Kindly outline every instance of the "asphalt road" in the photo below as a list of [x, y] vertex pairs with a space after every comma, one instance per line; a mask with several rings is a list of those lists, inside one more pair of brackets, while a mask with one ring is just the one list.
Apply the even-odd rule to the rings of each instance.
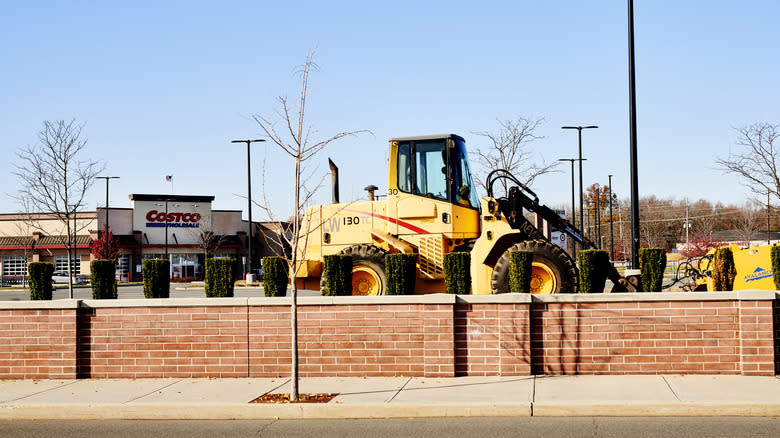
[[[185, 287], [185, 285], [180, 283], [172, 283], [170, 289], [170, 298], [205, 298], [205, 292], [203, 287]], [[29, 290], [20, 288], [12, 289], [0, 289], [0, 301], [22, 301], [29, 300]], [[127, 285], [118, 287], [118, 299], [140, 299], [144, 298], [142, 285]], [[239, 297], [265, 297], [263, 288], [236, 288], [234, 292], [234, 296]], [[92, 299], [92, 289], [87, 285], [86, 287], [74, 287], [74, 299]], [[67, 286], [58, 285], [53, 292], [53, 300], [68, 299], [68, 290]], [[300, 290], [298, 296], [320, 296], [320, 291], [304, 290]]]
[[342, 438], [361, 437], [487, 437], [491, 438], [510, 437], [648, 437], [780, 437], [780, 420], [773, 418], [709, 417], [639, 418], [583, 417], [562, 418], [542, 417], [498, 418], [464, 417], [454, 418], [381, 419], [363, 420], [307, 420], [207, 421], [60, 421], [0, 421], [0, 436], [5, 438], [28, 437], [81, 437], [110, 436], [114, 438], [160, 436], [168, 437], [213, 438], [221, 436], [250, 437], [287, 437], [291, 438], [334, 437]]

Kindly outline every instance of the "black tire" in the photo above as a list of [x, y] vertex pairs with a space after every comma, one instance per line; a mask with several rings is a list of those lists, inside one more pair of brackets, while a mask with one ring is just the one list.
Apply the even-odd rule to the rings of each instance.
[[570, 257], [559, 247], [545, 240], [530, 240], [514, 244], [503, 253], [494, 266], [491, 281], [492, 294], [509, 292], [508, 276], [511, 252], [520, 250], [533, 251], [533, 265], [541, 265], [554, 279], [551, 293], [571, 293], [576, 292], [577, 278], [577, 269]]
[[[385, 295], [387, 288], [387, 283], [385, 271], [385, 257], [386, 251], [373, 245], [367, 244], [359, 244], [344, 249], [339, 253], [352, 255], [353, 259], [353, 284], [352, 295]], [[366, 273], [374, 281], [376, 281], [378, 289], [375, 293], [367, 288], [372, 289], [371, 285], [366, 283], [366, 281], [361, 281], [359, 277], [356, 277], [356, 273]]]

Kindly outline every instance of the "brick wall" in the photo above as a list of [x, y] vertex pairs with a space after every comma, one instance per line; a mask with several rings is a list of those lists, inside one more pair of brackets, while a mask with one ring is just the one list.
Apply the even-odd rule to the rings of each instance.
[[[780, 308], [772, 291], [717, 293], [611, 294], [540, 296], [509, 294], [497, 296], [467, 296], [435, 295], [404, 297], [309, 297], [299, 299], [299, 363], [301, 376], [431, 376], [476, 375], [713, 373], [774, 375], [780, 355]], [[268, 377], [289, 376], [291, 356], [290, 312], [287, 298], [228, 298], [224, 299], [101, 300], [0, 303], [0, 378], [147, 377]]]
[[226, 299], [204, 305], [162, 306], [166, 301], [156, 302], [152, 306], [149, 301], [135, 300], [120, 308], [110, 301], [86, 300], [79, 312], [78, 361], [78, 377], [107, 378], [111, 377], [128, 378], [157, 377], [242, 377], [248, 374], [247, 348], [248, 343], [246, 299]]
[[[302, 376], [452, 376], [454, 372], [454, 350], [452, 304], [355, 304], [309, 305], [301, 303], [298, 308], [299, 346], [299, 371]], [[250, 330], [250, 351], [251, 375], [259, 377], [286, 376], [290, 373], [291, 342], [290, 306], [249, 306]]]
[[0, 307], [0, 379], [76, 378], [76, 314], [78, 302], [74, 300], [62, 300], [57, 302], [3, 303]]
[[[772, 375], [774, 371], [772, 324], [772, 301], [743, 300], [658, 301], [599, 302], [541, 302], [532, 309], [532, 349], [533, 374], [654, 374], [658, 373], [711, 374], [751, 374]], [[710, 295], [702, 298], [714, 298]]]

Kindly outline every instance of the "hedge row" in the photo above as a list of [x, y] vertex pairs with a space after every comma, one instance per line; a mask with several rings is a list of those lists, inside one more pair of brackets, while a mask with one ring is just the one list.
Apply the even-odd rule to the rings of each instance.
[[353, 259], [352, 255], [344, 254], [336, 254], [334, 255], [327, 255], [323, 257], [322, 290], [322, 295], [327, 296], [344, 296], [351, 295], [352, 289], [352, 277]]
[[731, 249], [727, 247], [717, 248], [714, 255], [712, 269], [713, 290], [718, 291], [729, 291], [733, 290], [733, 286], [736, 270]]
[[54, 267], [52, 263], [44, 262], [32, 262], [28, 266], [30, 297], [31, 300], [52, 300], [52, 276], [54, 271]]
[[91, 273], [91, 283], [93, 299], [116, 299], [118, 295], [115, 276], [116, 272], [116, 260], [108, 259], [110, 260], [93, 260], [90, 265]]
[[667, 262], [665, 249], [661, 248], [641, 248], [639, 251], [639, 261], [641, 285], [643, 291], [650, 292], [661, 292], [663, 277]]
[[263, 278], [263, 286], [266, 297], [282, 297], [286, 295], [289, 279], [289, 266], [286, 258], [275, 256], [270, 257], [266, 257], [262, 259]]
[[592, 249], [587, 250], [583, 250], [577, 253], [579, 269], [579, 293], [603, 293], [605, 288], [606, 279], [610, 261], [608, 252], [604, 250]]
[[454, 252], [445, 254], [444, 259], [445, 283], [445, 289], [448, 294], [469, 294], [471, 285], [470, 268], [470, 253], [466, 252]]
[[509, 292], [530, 293], [533, 255], [533, 251], [513, 251], [510, 253], [509, 278]]
[[169, 298], [170, 290], [170, 265], [169, 260], [161, 259], [149, 259], [142, 262], [142, 272], [144, 283], [144, 296], [147, 298]]
[[205, 293], [207, 297], [234, 297], [234, 282], [236, 266], [236, 260], [232, 258], [207, 258], [205, 265]]
[[385, 269], [387, 281], [387, 295], [410, 295], [414, 294], [417, 272], [416, 273], [417, 254], [405, 253], [395, 253], [385, 255]]

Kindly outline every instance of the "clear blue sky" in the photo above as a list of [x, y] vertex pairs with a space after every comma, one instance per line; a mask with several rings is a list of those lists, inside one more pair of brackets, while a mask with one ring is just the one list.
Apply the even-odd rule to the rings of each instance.
[[[561, 125], [598, 124], [600, 129], [584, 132], [585, 183], [606, 183], [611, 172], [616, 195], [629, 197], [629, 146], [626, 1], [617, 1], [381, 2], [164, 1], [108, 2], [77, 1], [5, 2], [0, 17], [0, 138], [3, 194], [17, 191], [13, 152], [34, 141], [43, 121], [75, 118], [84, 123], [89, 155], [106, 162], [106, 174], [122, 177], [111, 185], [111, 206], [130, 207], [129, 193], [169, 193], [171, 188], [163, 176], [173, 174], [176, 194], [216, 195], [213, 209], [245, 209], [246, 175], [245, 149], [229, 140], [260, 136], [260, 128], [248, 118], [254, 114], [268, 115], [277, 107], [275, 96], [298, 94], [296, 70], [311, 47], [318, 46], [315, 60], [321, 69], [311, 77], [308, 119], [323, 138], [344, 130], [369, 130], [373, 133], [335, 143], [320, 156], [313, 171], [316, 179], [326, 174], [328, 155], [341, 167], [342, 200], [365, 195], [361, 188], [372, 183], [385, 190], [388, 137], [451, 132], [465, 136], [471, 149], [483, 141], [471, 132], [496, 129], [496, 118], [545, 117], [540, 133], [546, 137], [533, 144], [538, 158], [549, 161], [576, 156], [576, 132], [560, 130]], [[749, 193], [734, 178], [714, 169], [713, 157], [726, 155], [735, 141], [732, 127], [758, 122], [780, 123], [778, 75], [780, 62], [778, 55], [780, 4], [776, 1], [635, 1], [639, 168], [640, 195], [742, 203]], [[253, 198], [261, 198], [264, 155], [266, 160], [266, 189], [280, 218], [290, 214], [291, 161], [274, 149], [260, 145], [253, 152]], [[568, 163], [557, 173], [538, 179], [534, 187], [547, 205], [570, 205], [570, 177]], [[103, 181], [93, 187], [88, 209], [104, 203]], [[11, 212], [19, 208], [5, 195], [0, 211]], [[317, 202], [329, 200], [329, 187], [322, 188]]]

